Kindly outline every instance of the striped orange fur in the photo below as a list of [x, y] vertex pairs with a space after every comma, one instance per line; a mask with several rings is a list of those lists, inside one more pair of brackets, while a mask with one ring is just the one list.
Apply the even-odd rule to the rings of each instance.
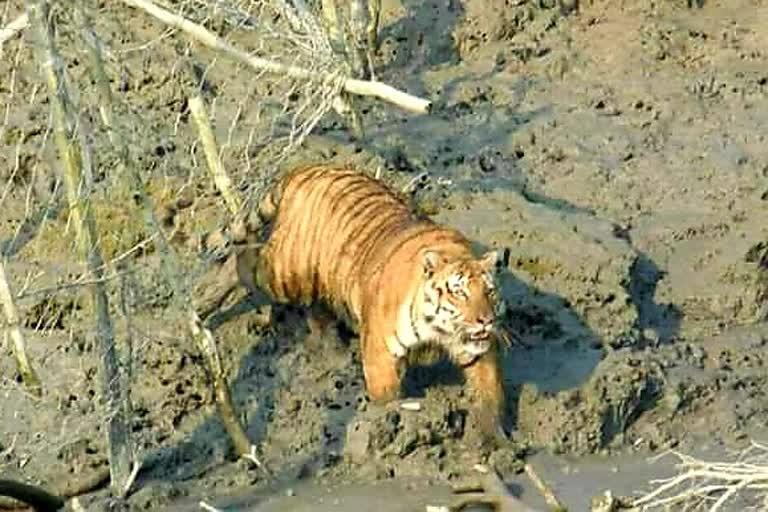
[[477, 257], [473, 255], [469, 241], [458, 231], [417, 215], [403, 196], [380, 181], [352, 169], [318, 166], [299, 167], [283, 177], [260, 206], [261, 215], [272, 222], [270, 237], [259, 251], [252, 280], [277, 302], [310, 305], [323, 303], [360, 335], [362, 360], [367, 391], [372, 400], [385, 401], [399, 397], [401, 372], [409, 349], [425, 343], [440, 345], [459, 366], [480, 397], [478, 406], [486, 428], [497, 430], [504, 400], [501, 369], [497, 353], [496, 311], [499, 303], [495, 289], [495, 273], [500, 266], [496, 250]]

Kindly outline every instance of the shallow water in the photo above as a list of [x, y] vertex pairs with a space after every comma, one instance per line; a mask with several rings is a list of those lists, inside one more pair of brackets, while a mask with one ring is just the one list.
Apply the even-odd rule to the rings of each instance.
[[[446, 505], [450, 503], [451, 491], [448, 485], [431, 483], [411, 478], [397, 478], [362, 484], [324, 485], [309, 481], [288, 483], [275, 487], [270, 491], [209, 500], [209, 504], [229, 510], [268, 512], [288, 511], [303, 512], [349, 512], [363, 510], [367, 512], [396, 510], [423, 511], [427, 505]], [[527, 460], [569, 511], [588, 511], [592, 498], [610, 490], [614, 496], [640, 496], [654, 489], [653, 480], [667, 478], [678, 474], [676, 467], [677, 458], [671, 454], [649, 457], [641, 455], [572, 457], [538, 453]], [[525, 504], [543, 511], [549, 510], [538, 490], [523, 473], [506, 482], [511, 493], [520, 498]], [[722, 461], [733, 455], [721, 446], [712, 446], [702, 443], [696, 450], [687, 453], [703, 460]], [[169, 510], [177, 512], [199, 510], [199, 504], [195, 503], [180, 503]], [[741, 511], [748, 504], [743, 501], [734, 500], [723, 507], [724, 511]]]

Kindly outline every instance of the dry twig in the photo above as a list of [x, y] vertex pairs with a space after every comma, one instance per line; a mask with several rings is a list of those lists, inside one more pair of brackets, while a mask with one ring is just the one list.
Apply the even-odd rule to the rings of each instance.
[[330, 86], [334, 81], [339, 80], [341, 89], [346, 92], [359, 95], [376, 97], [410, 111], [417, 113], [428, 113], [433, 105], [430, 101], [411, 95], [381, 82], [339, 77], [332, 74], [319, 73], [306, 69], [279, 63], [250, 55], [234, 47], [205, 28], [187, 19], [170, 12], [160, 7], [148, 0], [122, 0], [126, 4], [141, 9], [169, 26], [180, 29], [201, 43], [231, 58], [248, 65], [255, 70], [285, 75], [298, 79], [313, 81]]
[[27, 14], [26, 13], [19, 16], [0, 30], [0, 52], [2, 49], [3, 43], [17, 35], [27, 27], [29, 23]]
[[6, 331], [10, 338], [11, 342], [11, 348], [23, 381], [26, 387], [34, 396], [39, 397], [42, 395], [42, 390], [40, 380], [29, 361], [26, 350], [25, 341], [20, 327], [21, 323], [19, 315], [14, 302], [7, 273], [4, 264], [0, 259], [0, 301], [2, 303], [6, 318]]
[[208, 512], [224, 512], [220, 509], [211, 505], [206, 502], [201, 500], [198, 505], [204, 510]]
[[755, 510], [765, 510], [768, 505], [768, 446], [754, 442], [742, 453], [735, 462], [708, 462], [674, 451], [669, 452], [679, 459], [677, 466], [682, 470], [679, 474], [669, 478], [653, 480], [652, 484], [659, 485], [656, 489], [634, 501], [633, 506], [649, 509], [674, 506], [674, 510], [706, 510], [710, 512], [719, 511], [729, 500], [749, 492], [755, 501]]
[[234, 215], [239, 214], [241, 206], [240, 198], [234, 192], [232, 186], [232, 181], [224, 168], [219, 156], [211, 124], [204, 105], [202, 97], [196, 96], [189, 99], [188, 104], [190, 111], [197, 126], [200, 138], [202, 142], [208, 165], [208, 168], [215, 185], [220, 191], [229, 210]]
[[553, 510], [555, 512], [561, 512], [566, 510], [566, 508], [559, 500], [551, 489], [539, 476], [530, 464], [525, 464], [524, 469], [526, 474], [539, 491], [547, 503]]

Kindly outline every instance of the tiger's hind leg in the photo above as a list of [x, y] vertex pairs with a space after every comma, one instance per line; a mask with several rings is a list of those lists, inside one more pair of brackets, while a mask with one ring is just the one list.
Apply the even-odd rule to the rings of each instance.
[[387, 402], [400, 398], [401, 394], [401, 360], [393, 355], [386, 346], [385, 340], [379, 337], [372, 336], [368, 333], [363, 333], [361, 337], [361, 352], [363, 368], [367, 392], [372, 401]]
[[320, 350], [324, 349], [327, 342], [332, 342], [334, 345], [340, 343], [339, 333], [337, 328], [338, 322], [336, 318], [330, 310], [322, 304], [318, 303], [314, 303], [309, 308], [307, 312], [307, 323], [309, 331], [307, 338], [307, 342], [310, 347]]

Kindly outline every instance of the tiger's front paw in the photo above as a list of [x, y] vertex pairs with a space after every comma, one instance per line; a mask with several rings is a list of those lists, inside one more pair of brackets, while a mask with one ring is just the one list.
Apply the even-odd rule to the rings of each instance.
[[503, 427], [503, 422], [501, 416], [489, 410], [477, 410], [475, 413], [478, 430], [479, 448], [483, 451], [492, 451], [504, 447], [510, 440]]
[[387, 403], [395, 401], [401, 398], [401, 386], [399, 380], [395, 381], [389, 380], [376, 380], [370, 381], [369, 379], [366, 390], [371, 401], [379, 403]]

